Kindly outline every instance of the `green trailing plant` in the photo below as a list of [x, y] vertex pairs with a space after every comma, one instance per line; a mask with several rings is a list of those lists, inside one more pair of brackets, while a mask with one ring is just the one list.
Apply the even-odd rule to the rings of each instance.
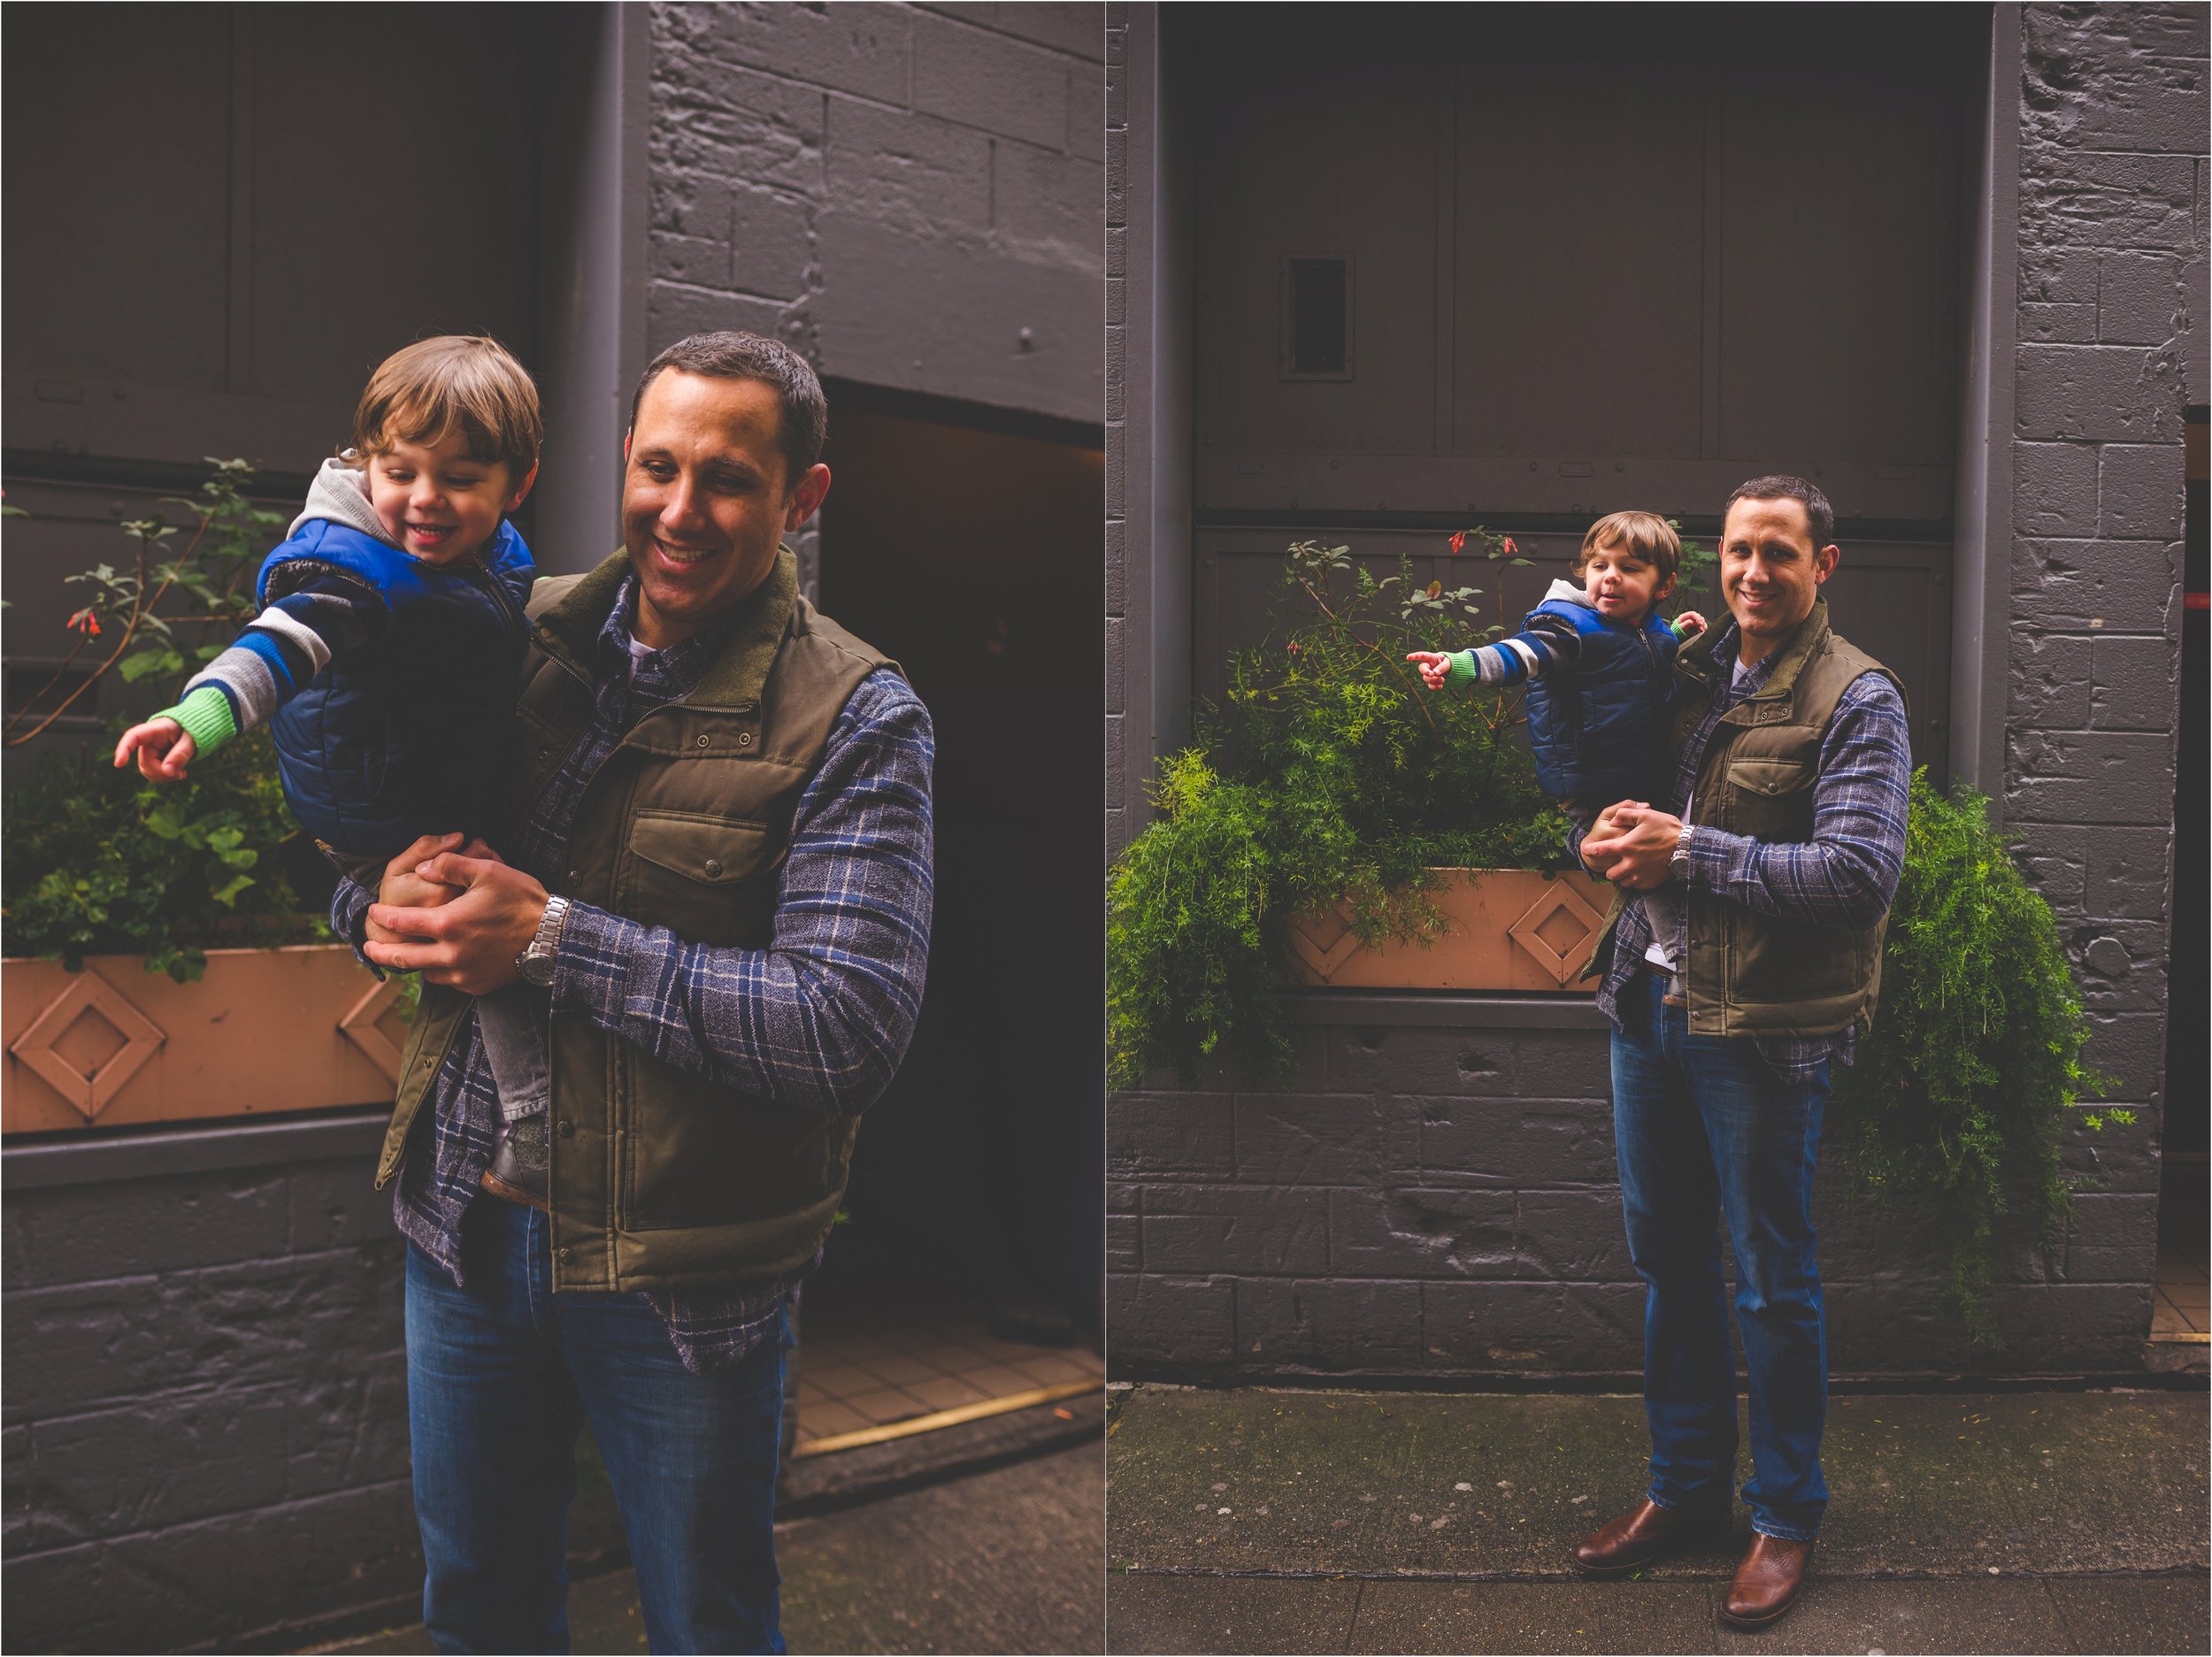
[[[1130, 1087], [1157, 1068], [1190, 1077], [1217, 1055], [1257, 1078], [1282, 1076], [1292, 1054], [1282, 996], [1290, 985], [1288, 929], [1294, 918], [1345, 901], [1362, 940], [1432, 940], [1440, 927], [1428, 870], [1448, 866], [1543, 867], [1564, 863], [1565, 822], [1537, 787], [1527, 750], [1511, 739], [1520, 699], [1503, 692], [1427, 691], [1405, 657], [1411, 649], [1454, 649], [1498, 636], [1498, 626], [1479, 627], [1479, 587], [1416, 582], [1409, 558], [1379, 578], [1340, 547], [1304, 541], [1290, 547], [1264, 640], [1231, 658], [1225, 698], [1201, 710], [1194, 746], [1164, 760], [1152, 794], [1161, 813], [1118, 858], [1110, 881], [1109, 1059], [1114, 1085]], [[1453, 538], [1456, 553], [1472, 541], [1489, 563], [1523, 562], [1509, 538], [1475, 528]]]
[[35, 779], [9, 792], [1, 882], [7, 953], [58, 957], [73, 971], [88, 954], [143, 954], [148, 971], [165, 971], [181, 983], [202, 976], [207, 947], [301, 943], [329, 937], [321, 921], [300, 914], [297, 895], [274, 863], [278, 844], [299, 832], [283, 803], [266, 731], [256, 731], [195, 762], [185, 781], [157, 786], [114, 767], [96, 750], [76, 759], [50, 755]]
[[[185, 782], [156, 786], [108, 762], [125, 720], [115, 724], [105, 742], [74, 756], [48, 755], [34, 779], [10, 791], [0, 848], [0, 905], [10, 953], [61, 957], [73, 970], [87, 954], [143, 953], [148, 969], [185, 981], [200, 977], [209, 946], [300, 942], [329, 936], [320, 920], [299, 915], [296, 894], [275, 865], [277, 847], [300, 832], [284, 804], [266, 731], [253, 733], [194, 763]], [[66, 578], [87, 599], [65, 625], [77, 637], [60, 669], [7, 720], [5, 745], [18, 747], [43, 733], [111, 672], [121, 681], [184, 675], [219, 652], [254, 612], [254, 574], [287, 520], [246, 498], [252, 468], [237, 460], [210, 462], [214, 472], [196, 496], [164, 502], [185, 508], [197, 522], [180, 549], [177, 528], [157, 518], [125, 522], [132, 556]], [[91, 671], [72, 677], [88, 656]]]
[[2055, 1242], [2070, 1206], [2061, 1146], [2070, 1124], [2132, 1124], [2131, 1110], [2081, 1104], [2117, 1085], [2081, 1062], [2091, 1030], [2049, 907], [2024, 878], [1986, 817], [1986, 799], [1961, 785], [1947, 797], [1931, 786], [1924, 769], [1913, 779], [1905, 861], [1889, 921], [1878, 1012], [1855, 1064], [1838, 1070], [1832, 1123], [1860, 1180], [1878, 1196], [1933, 1214], [1948, 1247], [1943, 1309], [1964, 1320], [1977, 1342], [1993, 1339], [1993, 1323], [1984, 1302], [2000, 1221], [2017, 1201], [2047, 1244]]

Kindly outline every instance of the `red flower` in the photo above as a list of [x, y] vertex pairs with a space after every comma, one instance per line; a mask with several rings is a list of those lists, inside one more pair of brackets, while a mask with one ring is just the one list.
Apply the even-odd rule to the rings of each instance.
[[1508, 536], [1503, 540], [1502, 549], [1508, 556], [1519, 556], [1517, 548], [1511, 537]]
[[1452, 553], [1457, 555], [1463, 549], [1467, 532], [1460, 531], [1452, 535], [1449, 542]]
[[97, 619], [89, 607], [74, 613], [65, 624], [67, 627], [83, 632], [88, 637], [98, 637], [102, 630]]

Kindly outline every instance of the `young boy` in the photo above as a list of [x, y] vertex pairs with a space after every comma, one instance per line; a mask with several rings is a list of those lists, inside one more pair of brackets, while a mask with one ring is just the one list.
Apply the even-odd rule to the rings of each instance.
[[1681, 557], [1679, 540], [1667, 521], [1649, 513], [1625, 510], [1601, 518], [1586, 532], [1572, 572], [1577, 580], [1555, 580], [1518, 634], [1496, 644], [1454, 653], [1409, 653], [1432, 690], [1453, 683], [1504, 686], [1528, 682], [1526, 710], [1539, 783], [1586, 831], [1599, 811], [1624, 799], [1647, 800], [1654, 790], [1671, 700], [1673, 658], [1680, 638], [1706, 625], [1701, 615], [1686, 611], [1671, 626], [1658, 616], [1658, 606], [1674, 587]]
[[[256, 601], [265, 607], [239, 639], [188, 682], [180, 702], [123, 733], [114, 757], [157, 782], [182, 779], [192, 759], [265, 722], [271, 726], [286, 802], [328, 858], [373, 887], [388, 861], [425, 833], [487, 837], [494, 832], [527, 629], [525, 609], [535, 572], [527, 547], [507, 520], [534, 482], [543, 428], [534, 384], [520, 363], [490, 338], [440, 335], [403, 348], [375, 370], [357, 407], [351, 449], [318, 471], [303, 510], [259, 570]], [[509, 1120], [543, 1110], [547, 1090], [542, 1016], [521, 985], [482, 999], [480, 1024]]]

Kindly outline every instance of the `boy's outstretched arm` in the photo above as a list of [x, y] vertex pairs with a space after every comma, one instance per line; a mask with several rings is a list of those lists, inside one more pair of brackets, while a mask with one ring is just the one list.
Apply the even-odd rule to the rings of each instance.
[[269, 603], [236, 641], [189, 680], [179, 702], [126, 733], [117, 749], [115, 764], [121, 767], [135, 752], [142, 774], [157, 782], [180, 780], [191, 757], [212, 753], [236, 735], [265, 723], [334, 660], [380, 637], [390, 618], [385, 600], [364, 583], [328, 564], [303, 559], [281, 564], [270, 575]]
[[1579, 638], [1571, 625], [1557, 618], [1540, 614], [1518, 634], [1497, 643], [1451, 653], [1412, 652], [1407, 659], [1418, 664], [1425, 683], [1432, 689], [1461, 684], [1504, 687], [1517, 684], [1574, 664], [1578, 656]]

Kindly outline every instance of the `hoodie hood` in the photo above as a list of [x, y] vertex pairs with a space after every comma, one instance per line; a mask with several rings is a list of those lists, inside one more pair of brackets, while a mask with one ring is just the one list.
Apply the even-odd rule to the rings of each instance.
[[338, 458], [326, 458], [312, 479], [303, 509], [288, 528], [287, 537], [296, 536], [307, 523], [319, 519], [334, 522], [400, 550], [405, 549], [386, 532], [371, 502], [365, 471]]
[[1571, 602], [1586, 610], [1595, 610], [1581, 583], [1563, 579], [1555, 579], [1544, 596], [1543, 602]]

